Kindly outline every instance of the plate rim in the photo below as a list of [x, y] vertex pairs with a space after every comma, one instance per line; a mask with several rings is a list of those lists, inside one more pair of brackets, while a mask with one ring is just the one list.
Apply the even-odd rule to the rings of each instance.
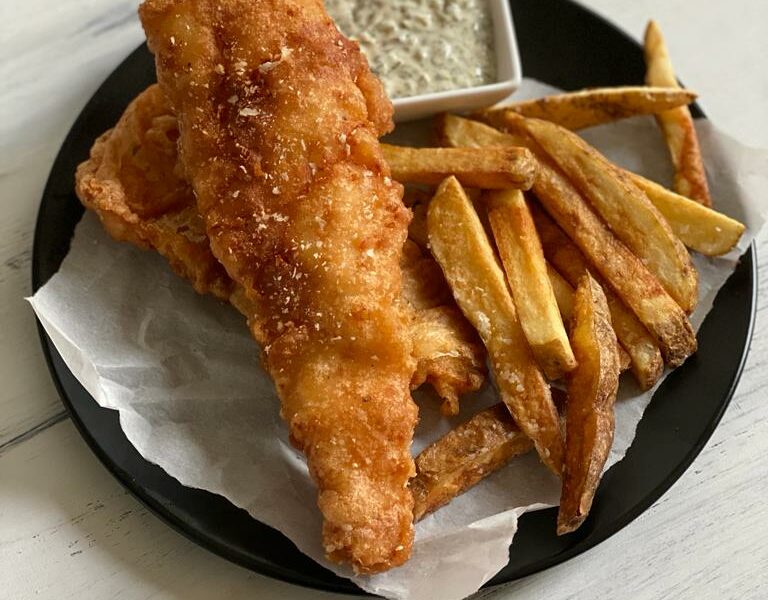
[[[227, 560], [247, 569], [284, 582], [307, 588], [348, 595], [371, 596], [346, 579], [340, 584], [316, 580], [313, 584], [301, 578], [295, 570], [277, 568], [271, 563], [261, 563], [257, 571], [253, 555], [245, 556], [213, 537], [204, 534], [169, 510], [117, 464], [100, 445], [82, 420], [65, 390], [52, 353], [59, 353], [39, 320], [35, 317], [45, 362], [60, 399], [77, 430], [102, 465], [121, 485], [163, 522], [197, 545]], [[501, 571], [484, 584], [481, 589], [495, 587], [540, 572], [567, 561], [600, 544], [628, 525], [643, 513], [678, 482], [707, 444], [724, 416], [739, 383], [752, 344], [757, 306], [758, 280], [757, 249], [754, 240], [739, 260], [750, 260], [749, 283], [750, 287], [749, 314], [745, 340], [738, 363], [716, 413], [699, 435], [684, 458], [675, 468], [624, 515], [596, 534], [561, 552], [535, 562], [511, 577], [504, 577]], [[49, 187], [60, 156], [64, 151], [70, 133], [78, 125], [87, 106], [99, 92], [106, 81], [127, 62], [145, 44], [141, 44], [127, 55], [105, 78], [91, 96], [70, 128], [51, 166], [41, 198], [49, 197]], [[35, 222], [32, 255], [32, 293], [36, 292], [47, 281], [42, 281], [41, 267], [41, 238], [40, 231], [43, 226], [42, 201]], [[574, 6], [594, 20], [618, 33], [632, 44], [637, 45], [637, 41], [619, 26], [591, 9], [573, 0], [558, 0]], [[693, 110], [701, 117], [706, 118], [697, 103]]]

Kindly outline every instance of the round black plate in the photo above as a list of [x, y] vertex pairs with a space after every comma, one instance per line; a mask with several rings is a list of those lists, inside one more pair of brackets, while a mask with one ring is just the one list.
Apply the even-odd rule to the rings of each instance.
[[[607, 473], [597, 494], [590, 518], [576, 533], [563, 537], [555, 536], [555, 509], [526, 514], [521, 520], [510, 561], [487, 585], [494, 585], [527, 575], [564, 561], [606, 539], [642, 513], [674, 483], [704, 446], [723, 414], [741, 372], [751, 334], [756, 276], [751, 249], [718, 295], [714, 307], [699, 333], [700, 351], [664, 381], [645, 414], [626, 458]], [[122, 434], [116, 412], [100, 408], [74, 378], [41, 328], [42, 345], [56, 386], [76, 425], [99, 459], [127, 488], [169, 524], [199, 544], [254, 571], [297, 584], [336, 592], [359, 593], [355, 585], [330, 573], [299, 552], [290, 541], [219, 496], [183, 486], [158, 467], [145, 461]], [[614, 26], [572, 2], [561, 0], [512, 0], [512, 6], [525, 74], [565, 89], [604, 85], [641, 84], [644, 68], [640, 46]], [[101, 86], [73, 126], [55, 162], [42, 199], [34, 240], [33, 287], [37, 291], [58, 269], [83, 210], [72, 189], [75, 166], [86, 158], [93, 140], [116, 122], [128, 102], [155, 79], [153, 61], [144, 45], [131, 54]]]

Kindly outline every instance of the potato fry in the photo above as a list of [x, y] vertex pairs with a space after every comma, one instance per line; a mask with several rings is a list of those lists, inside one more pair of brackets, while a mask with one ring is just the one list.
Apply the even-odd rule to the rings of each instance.
[[[669, 223], [672, 230], [686, 246], [705, 255], [716, 256], [726, 253], [735, 246], [744, 229], [743, 225], [727, 216], [705, 207], [699, 208], [698, 203], [673, 192], [639, 175], [624, 171], [648, 197]], [[502, 132], [483, 124], [450, 115], [444, 115], [438, 119], [437, 135], [441, 142], [447, 145], [460, 144], [471, 147], [511, 145], [520, 145], [528, 143], [521, 136]]]
[[735, 247], [746, 228], [743, 224], [702, 204], [671, 191], [658, 184], [639, 175], [626, 171], [639, 188], [643, 190], [650, 200], [666, 219], [675, 235], [689, 248], [708, 256], [717, 256], [727, 253]]
[[683, 244], [673, 233], [668, 223], [643, 192], [621, 171], [575, 134], [548, 122], [534, 119], [520, 120], [520, 127], [534, 138], [554, 161], [576, 185], [613, 232], [645, 265], [659, 280], [667, 291], [688, 314], [692, 313], [698, 299], [698, 277], [689, 255]]
[[[686, 105], [656, 114], [656, 118], [665, 138], [675, 170], [674, 189], [683, 196], [693, 199], [708, 207], [712, 206], [704, 167], [700, 151], [698, 139], [690, 111]], [[646, 83], [650, 86], [660, 86], [679, 87], [660, 28], [656, 22], [651, 20], [646, 28], [644, 46], [646, 66]]]
[[571, 238], [594, 268], [647, 329], [658, 343], [667, 364], [678, 367], [696, 348], [696, 339], [692, 328], [685, 314], [638, 258], [619, 242], [591, 209], [576, 188], [551, 164], [541, 148], [530, 140], [521, 140], [521, 136], [510, 136], [481, 123], [445, 114], [437, 122], [437, 134], [440, 140], [448, 145], [480, 147], [486, 144], [495, 145], [526, 143], [539, 161], [533, 191], [547, 211]]
[[487, 109], [475, 113], [471, 116], [500, 129], [505, 127], [511, 114], [550, 121], [571, 130], [575, 130], [611, 122], [635, 116], [653, 114], [692, 103], [696, 98], [696, 93], [676, 87], [657, 87], [635, 86], [626, 87], [591, 88], [578, 91], [556, 94], [537, 99], [518, 102], [503, 107]]
[[509, 188], [530, 189], [533, 182], [535, 163], [529, 151], [524, 148], [498, 148], [481, 152], [465, 148], [412, 148], [382, 144], [383, 153], [392, 170], [392, 178], [402, 183], [411, 183], [436, 185], [450, 175], [454, 175], [463, 185], [485, 189], [504, 189]]
[[[552, 265], [547, 262], [547, 271], [557, 302], [562, 317], [565, 323], [568, 323], [572, 316], [574, 290], [568, 282]], [[631, 367], [632, 361], [631, 357], [618, 340], [618, 346], [621, 373], [627, 370]], [[657, 347], [656, 352], [658, 358], [659, 370], [661, 369], [662, 361]], [[606, 296], [611, 292], [608, 290], [604, 290]], [[645, 335], [650, 339], [650, 337], [645, 331]], [[632, 313], [628, 313], [633, 317]]]
[[478, 332], [488, 351], [497, 386], [502, 399], [523, 432], [531, 438], [543, 462], [554, 472], [561, 472], [563, 443], [557, 412], [553, 403], [549, 387], [533, 357], [519, 322], [515, 308], [505, 280], [481, 223], [461, 185], [455, 177], [448, 177], [438, 188], [428, 210], [428, 231], [431, 250], [443, 271], [459, 307]]
[[573, 306], [573, 298], [574, 290], [561, 274], [547, 261], [547, 272], [554, 295], [563, 320], [566, 325], [572, 316]]
[[514, 457], [527, 453], [533, 448], [533, 443], [517, 426], [503, 402], [475, 414], [469, 421], [461, 424], [421, 452], [416, 459], [417, 474], [409, 483], [414, 499], [414, 520], [418, 521], [427, 514], [446, 504], [451, 500], [506, 464]]
[[[530, 439], [522, 433], [504, 404], [500, 403], [478, 413], [452, 430], [423, 450], [415, 459], [417, 475], [409, 483], [414, 499], [414, 522], [418, 520], [449, 502], [510, 462], [514, 457], [526, 454], [534, 447]], [[557, 388], [551, 388], [552, 398], [560, 414], [561, 427], [565, 424], [562, 414], [566, 401], [566, 392]]]
[[501, 131], [483, 123], [454, 115], [443, 113], [434, 118], [434, 135], [440, 146], [451, 147], [484, 148], [490, 147], [519, 146], [527, 141], [521, 136]]
[[560, 506], [558, 514], [557, 534], [562, 535], [576, 530], [587, 517], [613, 441], [614, 433], [614, 405], [618, 388], [619, 370], [619, 359], [614, 331], [612, 327], [606, 299], [599, 284], [587, 273], [577, 287], [574, 299], [574, 310], [571, 331], [571, 340], [578, 365], [567, 379], [568, 400], [566, 406], [566, 448]]
[[518, 190], [503, 190], [487, 193], [485, 197], [489, 220], [500, 258], [507, 277], [521, 325], [535, 358], [549, 380], [557, 380], [576, 366], [554, 293], [548, 277], [543, 253], [534, 224], [522, 193]]
[[[659, 378], [663, 370], [663, 362], [659, 348], [652, 337], [635, 315], [611, 290], [603, 285], [611, 316], [612, 325], [621, 345], [628, 353], [632, 372], [640, 387], [645, 390], [653, 386]], [[529, 207], [542, 244], [546, 258], [562, 277], [571, 285], [575, 286], [588, 272], [602, 285], [602, 279], [598, 274], [592, 273], [583, 254], [559, 227], [537, 205], [533, 204]]]

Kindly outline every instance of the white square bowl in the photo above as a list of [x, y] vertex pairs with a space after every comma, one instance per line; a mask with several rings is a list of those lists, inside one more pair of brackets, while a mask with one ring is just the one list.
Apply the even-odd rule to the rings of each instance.
[[511, 95], [520, 85], [522, 77], [518, 48], [512, 20], [509, 0], [487, 0], [491, 9], [494, 46], [496, 57], [497, 82], [489, 84], [393, 99], [396, 122], [408, 121], [447, 111], [458, 112], [481, 108], [494, 104]]

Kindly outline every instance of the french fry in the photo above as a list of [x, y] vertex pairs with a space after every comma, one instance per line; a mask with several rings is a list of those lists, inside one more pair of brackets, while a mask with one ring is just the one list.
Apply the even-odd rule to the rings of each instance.
[[688, 314], [692, 313], [698, 299], [698, 277], [689, 255], [683, 244], [673, 233], [668, 223], [645, 194], [620, 170], [575, 134], [551, 123], [534, 119], [520, 120], [519, 126], [533, 137], [554, 161], [576, 185], [613, 232], [645, 265], [659, 280], [667, 291]]
[[[645, 390], [653, 386], [659, 378], [663, 370], [663, 362], [659, 348], [652, 337], [635, 315], [609, 288], [603, 286], [611, 315], [612, 324], [620, 343], [629, 355], [631, 370], [640, 387]], [[600, 283], [600, 276], [591, 272], [583, 254], [559, 227], [536, 205], [532, 204], [530, 208], [542, 245], [546, 258], [557, 271], [570, 285], [575, 286], [588, 272]]]
[[430, 245], [434, 256], [440, 265], [461, 310], [480, 335], [489, 353], [490, 362], [501, 397], [521, 430], [531, 438], [543, 462], [556, 474], [561, 472], [563, 443], [559, 422], [549, 388], [528, 346], [502, 271], [497, 262], [481, 223], [459, 181], [454, 177], [448, 177], [438, 188], [429, 206], [427, 222]]
[[526, 143], [525, 137], [501, 131], [483, 123], [454, 115], [443, 113], [434, 118], [434, 135], [437, 142], [440, 146], [451, 147], [484, 148], [490, 147], [519, 146]]
[[[409, 484], [414, 500], [414, 522], [418, 520], [449, 502], [510, 462], [513, 458], [527, 453], [534, 447], [530, 439], [522, 433], [504, 404], [500, 403], [478, 413], [443, 436], [422, 451], [416, 458], [416, 475]], [[566, 395], [563, 390], [551, 388], [552, 398], [560, 413], [561, 427], [564, 423], [562, 412], [566, 402]]]
[[528, 144], [539, 162], [533, 191], [544, 207], [581, 251], [596, 271], [638, 318], [656, 340], [668, 365], [677, 366], [696, 350], [696, 338], [685, 313], [637, 257], [618, 241], [591, 209], [575, 187], [551, 164], [541, 148], [530, 140], [521, 140], [521, 136], [510, 136], [481, 123], [445, 114], [437, 122], [437, 137], [447, 145], [479, 147], [486, 145], [516, 145], [522, 141]]
[[[574, 290], [568, 282], [552, 265], [547, 262], [547, 271], [557, 303], [559, 309], [562, 317], [565, 323], [569, 322], [572, 315]], [[620, 360], [620, 369], [622, 373], [632, 366], [632, 360], [628, 352], [624, 349], [619, 340], [618, 345], [618, 349]], [[661, 357], [657, 347], [655, 352], [658, 356], [659, 371], [662, 364]], [[642, 327], [631, 312], [630, 316]], [[609, 290], [604, 290], [607, 296], [610, 292]], [[645, 331], [646, 337], [651, 338]]]
[[479, 152], [473, 149], [461, 148], [412, 148], [382, 144], [383, 154], [392, 171], [392, 178], [402, 183], [411, 183], [436, 185], [452, 174], [465, 186], [487, 189], [504, 189], [509, 188], [530, 189], [534, 175], [535, 162], [528, 149], [505, 147]]
[[502, 129], [506, 126], [511, 115], [515, 115], [546, 120], [571, 130], [585, 128], [635, 116], [653, 114], [692, 103], [696, 98], [696, 93], [676, 87], [657, 87], [635, 86], [622, 87], [595, 88], [552, 95], [537, 99], [518, 102], [503, 107], [487, 109], [474, 113], [472, 117]]
[[489, 220], [500, 258], [506, 274], [523, 331], [535, 358], [549, 380], [559, 379], [576, 366], [554, 293], [548, 277], [542, 248], [523, 194], [518, 190], [502, 190], [487, 193], [485, 197]]
[[675, 235], [689, 248], [708, 256], [717, 256], [727, 253], [735, 247], [746, 228], [743, 224], [700, 203], [673, 192], [654, 182], [634, 173], [627, 172], [638, 187], [643, 190], [650, 200], [666, 219]]
[[[656, 114], [656, 118], [665, 138], [675, 170], [674, 189], [683, 196], [693, 199], [708, 207], [712, 205], [697, 136], [690, 111], [686, 105]], [[644, 46], [646, 66], [646, 83], [650, 86], [660, 86], [679, 87], [660, 28], [656, 22], [651, 20], [646, 28]]]
[[[734, 247], [744, 230], [744, 225], [716, 211], [698, 207], [698, 203], [673, 192], [639, 175], [625, 171], [638, 187], [644, 191], [650, 200], [662, 214], [668, 222], [673, 231], [687, 247], [706, 255], [715, 256], [724, 254]], [[491, 127], [473, 121], [450, 115], [444, 115], [438, 119], [437, 131], [438, 139], [447, 146], [453, 143], [463, 143], [467, 146], [478, 147], [484, 146], [519, 145], [528, 143], [521, 136], [502, 132]]]
[[574, 290], [561, 274], [547, 261], [547, 272], [554, 295], [563, 320], [567, 324], [572, 315], [573, 307], [573, 296]]
[[527, 453], [533, 448], [533, 443], [517, 426], [503, 402], [475, 414], [469, 421], [461, 424], [421, 452], [415, 459], [417, 474], [409, 483], [414, 499], [414, 520], [418, 521], [427, 514], [446, 504], [451, 500], [506, 464], [514, 457]]
[[614, 405], [618, 388], [619, 370], [619, 359], [614, 331], [612, 327], [606, 299], [598, 283], [588, 274], [579, 282], [574, 299], [574, 310], [571, 331], [571, 340], [578, 364], [567, 380], [568, 399], [566, 405], [566, 449], [561, 496], [557, 525], [558, 536], [568, 533], [578, 528], [587, 517], [613, 441], [614, 433]]

